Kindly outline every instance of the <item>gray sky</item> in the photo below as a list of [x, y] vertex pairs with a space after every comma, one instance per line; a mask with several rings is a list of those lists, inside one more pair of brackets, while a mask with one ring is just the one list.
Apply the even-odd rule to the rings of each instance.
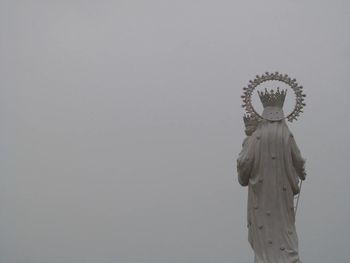
[[349, 261], [348, 251], [350, 239], [349, 173], [347, 167], [350, 145], [349, 100], [350, 39], [349, 35], [350, 1], [303, 1], [299, 0], [233, 1], [152, 0], [78, 1], [1, 0], [0, 5], [0, 76], [1, 90], [0, 117], [1, 121], [0, 212], [0, 261], [8, 263], [203, 263], [252, 262], [253, 254], [247, 241], [246, 214], [247, 189], [238, 185], [235, 163], [244, 138], [240, 97], [243, 86], [257, 74], [277, 70], [296, 78], [308, 95], [305, 113], [298, 122], [289, 125], [307, 161], [308, 178], [303, 186], [297, 221], [301, 256], [304, 262], [344, 263]]

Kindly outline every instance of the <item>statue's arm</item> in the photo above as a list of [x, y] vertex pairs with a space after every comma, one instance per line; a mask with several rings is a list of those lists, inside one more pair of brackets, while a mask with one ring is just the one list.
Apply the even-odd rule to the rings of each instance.
[[241, 151], [237, 160], [237, 165], [238, 179], [239, 183], [243, 186], [247, 186], [249, 182], [250, 175], [253, 167], [254, 159], [253, 149], [252, 148], [253, 146], [251, 142], [251, 137], [247, 137], [243, 143], [243, 147]]
[[305, 160], [302, 156], [293, 136], [291, 136], [290, 139], [291, 146], [291, 150], [293, 165], [298, 175], [301, 180], [305, 180], [306, 175], [305, 166]]

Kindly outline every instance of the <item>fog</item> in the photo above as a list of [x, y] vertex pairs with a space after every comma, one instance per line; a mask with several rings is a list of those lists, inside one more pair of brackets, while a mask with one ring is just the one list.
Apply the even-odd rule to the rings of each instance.
[[245, 136], [241, 103], [242, 88], [259, 73], [279, 71], [297, 79], [307, 95], [305, 112], [298, 121], [288, 124], [306, 160], [307, 177], [302, 189], [296, 222], [302, 262], [349, 262], [348, 249], [350, 238], [349, 173], [347, 167], [350, 155], [349, 124], [350, 39], [349, 35], [350, 5], [348, 1], [317, 1], [285, 0], [248, 1], [138, 0], [33, 1], [3, 0], [0, 4], [0, 89], [1, 151], [0, 182], [0, 262], [7, 263], [225, 263], [229, 262], [246, 263], [253, 262], [253, 254], [247, 239], [246, 217], [247, 189], [240, 186], [237, 181], [236, 160]]

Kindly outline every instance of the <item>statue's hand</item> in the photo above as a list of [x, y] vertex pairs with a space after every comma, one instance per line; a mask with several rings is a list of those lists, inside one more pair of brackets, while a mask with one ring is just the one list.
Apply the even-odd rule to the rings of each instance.
[[250, 115], [244, 115], [243, 118], [245, 126], [245, 132], [247, 136], [251, 136], [254, 132], [256, 129], [258, 125], [258, 119], [255, 118]]
[[256, 126], [253, 126], [249, 125], [251, 126], [246, 126], [245, 131], [245, 132], [247, 136], [251, 136], [254, 132], [256, 130]]
[[299, 176], [302, 181], [304, 181], [306, 178], [306, 171], [304, 170], [302, 170]]

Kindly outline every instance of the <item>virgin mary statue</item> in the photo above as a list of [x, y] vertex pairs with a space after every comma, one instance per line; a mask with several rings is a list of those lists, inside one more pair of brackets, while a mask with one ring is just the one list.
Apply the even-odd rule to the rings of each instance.
[[304, 168], [305, 161], [302, 157], [293, 136], [285, 122], [282, 109], [287, 91], [268, 91], [258, 93], [264, 108], [261, 121], [257, 121], [248, 117], [244, 118], [247, 136], [243, 143], [243, 148], [237, 161], [238, 181], [243, 186], [248, 186], [248, 207], [247, 211], [248, 239], [255, 255], [255, 263], [301, 263], [298, 251], [298, 239], [295, 226], [294, 197], [299, 193], [299, 180], [304, 180], [306, 175]]

